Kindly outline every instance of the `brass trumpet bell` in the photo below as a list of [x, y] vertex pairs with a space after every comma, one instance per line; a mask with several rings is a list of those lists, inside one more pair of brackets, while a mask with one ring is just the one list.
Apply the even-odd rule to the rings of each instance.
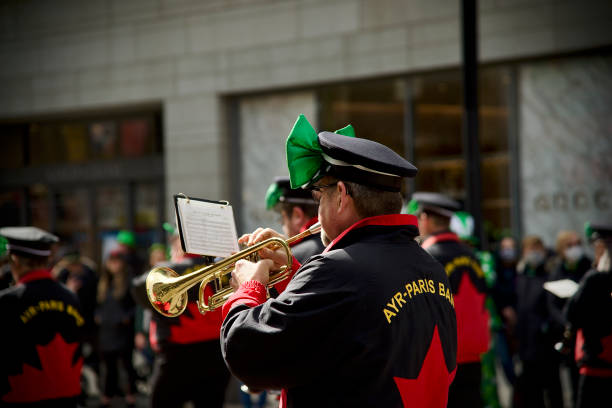
[[[292, 256], [289, 245], [294, 242], [300, 240], [309, 235], [318, 233], [321, 228], [319, 223], [312, 226], [307, 230], [286, 240], [274, 237], [263, 241], [245, 249], [225, 259], [182, 276], [171, 269], [166, 267], [157, 267], [152, 269], [146, 277], [146, 289], [149, 300], [154, 309], [164, 316], [175, 317], [184, 312], [188, 303], [188, 290], [196, 284], [200, 283], [198, 298], [198, 308], [201, 313], [214, 310], [222, 305], [233, 292], [229, 282], [234, 265], [238, 260], [245, 259], [252, 260], [262, 248], [276, 249], [281, 248], [285, 251], [289, 264], [284, 266], [280, 270], [270, 274], [268, 286], [272, 286], [288, 277], [291, 271], [291, 264]], [[210, 296], [206, 295], [205, 290], [210, 283], [214, 293]]]

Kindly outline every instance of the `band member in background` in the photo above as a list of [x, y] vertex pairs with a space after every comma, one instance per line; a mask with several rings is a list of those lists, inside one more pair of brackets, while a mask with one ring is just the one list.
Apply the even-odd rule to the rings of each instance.
[[[202, 314], [198, 311], [197, 303], [199, 286], [197, 285], [188, 292], [189, 303], [184, 313], [175, 318], [165, 317], [153, 310], [149, 331], [150, 343], [156, 355], [152, 377], [151, 407], [181, 406], [190, 400], [195, 408], [205, 407], [222, 408], [229, 379], [229, 372], [224, 364], [219, 345], [219, 333], [222, 320], [220, 309]], [[171, 253], [171, 261], [156, 265], [169, 267], [181, 275], [197, 270], [212, 262], [212, 258], [186, 254], [182, 251], [179, 236], [175, 233], [170, 237]], [[132, 293], [137, 302], [144, 307], [152, 309], [146, 294], [145, 284], [147, 273], [134, 280]]]
[[14, 283], [13, 277], [11, 271], [7, 248], [6, 250], [7, 241], [4, 237], [0, 236], [0, 291], [9, 287], [13, 285]]
[[0, 229], [0, 235], [6, 238], [11, 268], [16, 285], [0, 292], [0, 323], [3, 333], [0, 337], [0, 349], [4, 352], [0, 366], [0, 398], [2, 406], [14, 404], [35, 404], [39, 406], [49, 406], [76, 407], [78, 397], [81, 391], [80, 378], [82, 363], [81, 350], [82, 330], [85, 323], [75, 294], [54, 280], [47, 266], [51, 251], [51, 244], [59, 241], [56, 236], [35, 227], [6, 227]]
[[600, 241], [606, 248], [597, 261], [597, 267], [587, 273], [581, 282], [578, 290], [567, 304], [565, 314], [569, 325], [566, 336], [570, 338], [572, 333], [576, 333], [575, 357], [579, 367], [580, 376], [578, 389], [577, 408], [598, 407], [610, 400], [610, 391], [612, 387], [612, 269], [611, 265], [612, 245], [612, 224], [591, 225], [590, 238], [594, 241]]
[[[292, 189], [290, 185], [290, 179], [287, 177], [277, 177], [274, 182], [270, 186], [266, 194], [266, 206], [268, 210], [274, 210], [280, 213], [281, 217], [281, 223], [284, 234], [290, 237], [299, 234], [307, 229], [318, 221], [317, 213], [318, 209], [317, 203], [314, 200], [310, 191], [302, 189]], [[324, 248], [320, 238], [320, 234], [313, 234], [291, 245], [291, 250], [294, 257], [301, 263], [305, 262], [312, 255], [320, 254]]]
[[[280, 212], [281, 218], [281, 223], [284, 234], [291, 237], [304, 231], [317, 222], [318, 205], [314, 200], [310, 191], [303, 189], [292, 189], [290, 185], [290, 179], [287, 177], [277, 177], [267, 190], [266, 197], [266, 206], [268, 210], [274, 210]], [[291, 246], [291, 250], [294, 257], [302, 264], [312, 256], [321, 253], [326, 247], [322, 244], [320, 233], [308, 236], [300, 241], [294, 242]], [[285, 289], [290, 279], [286, 279], [274, 285], [271, 291], [271, 296], [276, 296]]]
[[457, 358], [457, 374], [449, 392], [449, 407], [482, 407], [481, 388], [481, 357], [489, 348], [489, 314], [486, 308], [486, 282], [480, 263], [471, 249], [461, 242], [457, 235], [449, 230], [452, 214], [460, 209], [460, 204], [446, 195], [430, 192], [415, 192], [412, 197], [416, 211], [418, 217], [420, 234], [425, 236], [421, 246], [443, 265], [448, 276], [455, 301], [458, 345]]
[[[287, 158], [292, 187], [310, 188], [319, 204], [319, 215], [324, 243], [328, 245], [323, 253], [312, 257], [301, 266], [296, 259], [288, 260], [283, 252], [264, 249], [259, 252], [265, 258], [256, 263], [243, 260], [237, 262], [232, 279], [236, 291], [223, 306], [224, 320], [221, 333], [223, 355], [230, 370], [250, 387], [256, 389], [283, 388], [280, 406], [309, 407], [318, 406], [349, 407], [446, 406], [448, 388], [455, 373], [456, 343], [456, 323], [449, 283], [443, 268], [420, 248], [414, 239], [419, 234], [415, 216], [399, 214], [402, 202], [400, 191], [403, 177], [413, 177], [418, 169], [387, 147], [375, 142], [354, 137], [353, 127], [348, 126], [334, 133], [324, 131], [318, 134], [301, 114], [287, 139]], [[270, 270], [290, 262], [297, 271], [284, 292], [277, 297], [266, 300], [266, 288]], [[259, 229], [243, 239], [248, 245], [279, 234], [269, 229]]]

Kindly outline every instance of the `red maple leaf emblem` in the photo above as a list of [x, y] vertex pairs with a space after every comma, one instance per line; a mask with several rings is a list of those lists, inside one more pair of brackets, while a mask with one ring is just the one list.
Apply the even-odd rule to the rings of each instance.
[[399, 390], [404, 406], [416, 406], [426, 408], [444, 408], [447, 404], [449, 386], [452, 382], [455, 376], [456, 368], [449, 374], [444, 356], [437, 325], [435, 326], [433, 336], [428, 350], [417, 378], [413, 379], [407, 379], [399, 377], [393, 377]]
[[489, 340], [489, 315], [485, 303], [485, 293], [478, 292], [471, 279], [468, 273], [463, 273], [457, 293], [454, 297], [455, 308], [457, 321], [457, 362], [459, 363], [480, 361], [480, 355], [488, 350]]
[[36, 345], [37, 352], [41, 363], [41, 370], [24, 363], [22, 374], [8, 377], [11, 390], [3, 396], [3, 402], [32, 402], [57, 398], [72, 397], [80, 394], [81, 390], [80, 383], [80, 375], [83, 362], [82, 357], [73, 365], [72, 360], [79, 343], [66, 343], [58, 332], [51, 342], [46, 345]]
[[171, 333], [170, 338], [171, 342], [184, 344], [210, 340], [219, 338], [222, 321], [221, 309], [219, 309], [202, 314], [199, 311], [196, 302], [189, 302], [187, 307], [191, 315], [184, 314], [179, 317], [180, 324], [170, 326]]

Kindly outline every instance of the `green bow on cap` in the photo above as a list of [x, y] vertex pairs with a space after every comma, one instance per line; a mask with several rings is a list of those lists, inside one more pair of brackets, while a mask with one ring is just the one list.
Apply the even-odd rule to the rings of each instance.
[[411, 199], [404, 207], [403, 212], [406, 214], [412, 215], [416, 215], [419, 211], [420, 207], [418, 201]]
[[277, 183], [272, 183], [267, 190], [265, 199], [266, 201], [266, 209], [269, 210], [273, 208], [278, 202], [283, 192], [282, 190]]
[[[293, 127], [287, 139], [286, 146], [287, 161], [289, 172], [291, 188], [296, 188], [304, 186], [310, 182], [314, 182], [320, 175], [319, 173], [323, 164], [322, 150], [319, 144], [317, 133], [302, 113], [300, 114]], [[336, 133], [351, 137], [355, 137], [355, 133], [352, 125], [347, 126], [335, 132]]]
[[2, 236], [0, 236], [0, 258], [2, 257], [8, 252], [7, 248], [8, 242], [6, 238]]

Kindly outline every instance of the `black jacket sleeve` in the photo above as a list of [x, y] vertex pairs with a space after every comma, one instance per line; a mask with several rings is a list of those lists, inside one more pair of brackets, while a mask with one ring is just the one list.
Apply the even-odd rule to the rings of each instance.
[[335, 362], [341, 352], [340, 347], [351, 347], [332, 341], [343, 329], [343, 322], [359, 309], [356, 284], [350, 279], [349, 271], [344, 270], [340, 262], [318, 256], [312, 258], [293, 278], [284, 292], [277, 299], [270, 299], [263, 304], [252, 308], [242, 305], [233, 306], [222, 324], [221, 335], [222, 353], [232, 373], [249, 386], [258, 389], [268, 389], [289, 388], [306, 382], [310, 379], [320, 377], [320, 373]]

